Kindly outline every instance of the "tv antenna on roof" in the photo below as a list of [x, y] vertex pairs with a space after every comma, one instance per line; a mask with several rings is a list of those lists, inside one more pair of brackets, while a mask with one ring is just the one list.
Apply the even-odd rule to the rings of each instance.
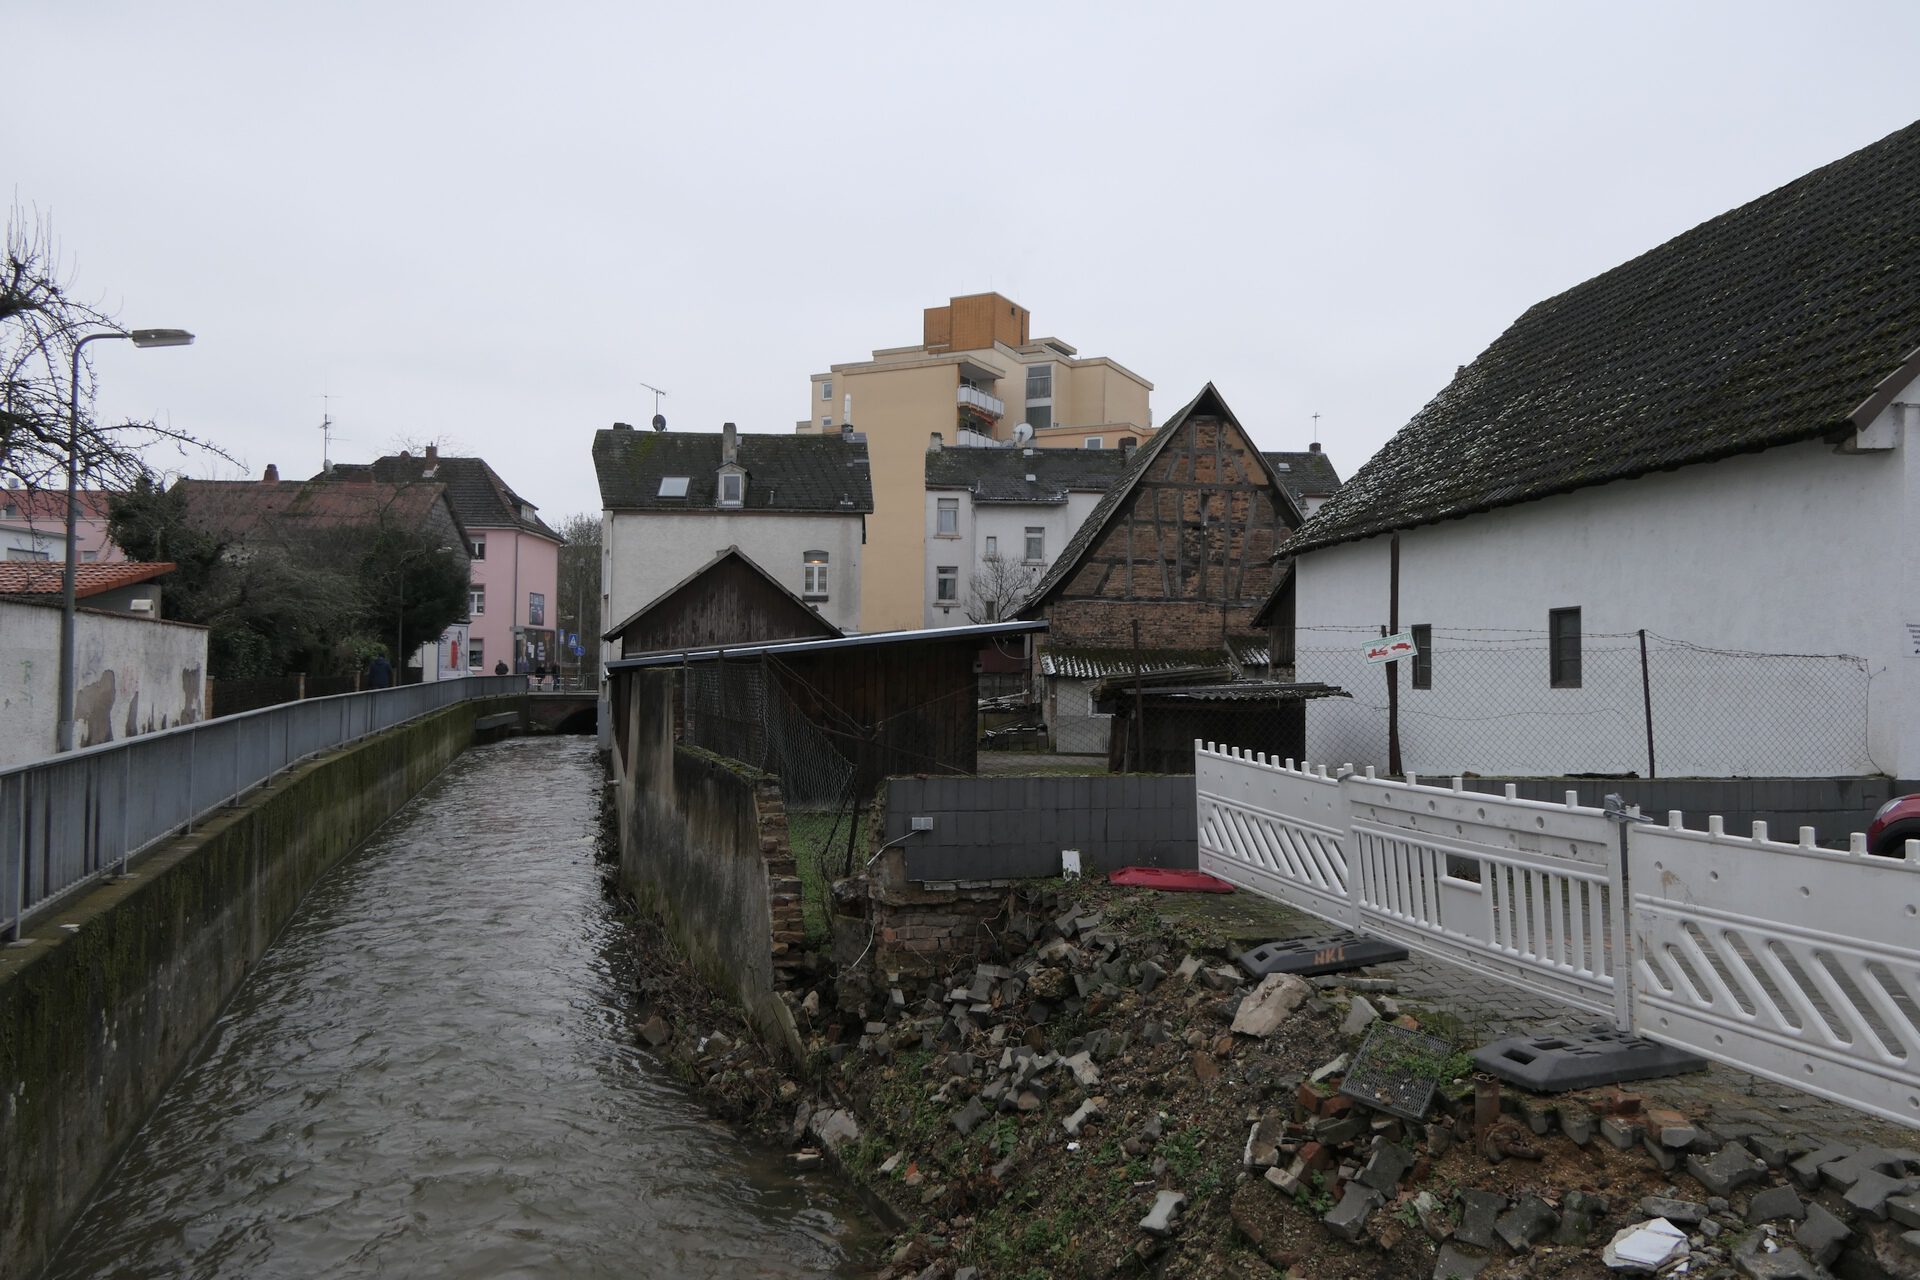
[[1318, 444], [1318, 423], [1321, 416], [1320, 412], [1316, 412], [1311, 415], [1313, 425], [1312, 434], [1312, 442]]
[[333, 426], [330, 415], [330, 401], [332, 397], [330, 393], [323, 393], [323, 420], [320, 426], [323, 436], [323, 475], [332, 471], [331, 452], [331, 445], [337, 437], [333, 434]]
[[669, 393], [661, 389], [653, 386], [642, 381], [638, 384], [654, 393], [655, 401], [655, 412], [651, 424], [656, 431], [663, 431], [666, 426], [666, 421], [660, 410], [660, 399]]

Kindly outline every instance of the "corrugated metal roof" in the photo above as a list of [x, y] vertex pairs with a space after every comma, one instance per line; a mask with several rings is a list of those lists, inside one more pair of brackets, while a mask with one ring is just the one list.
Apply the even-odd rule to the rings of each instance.
[[[1136, 652], [1127, 648], [1048, 648], [1040, 653], [1040, 672], [1042, 676], [1095, 680], [1132, 674], [1135, 669]], [[1139, 670], [1144, 673], [1180, 670], [1203, 670], [1224, 666], [1225, 660], [1222, 651], [1216, 648], [1187, 650], [1141, 649], [1138, 654]]]
[[945, 628], [933, 628], [863, 634], [831, 639], [776, 642], [655, 654], [611, 661], [607, 665], [609, 670], [681, 665], [687, 663], [764, 656], [779, 656], [836, 649], [860, 648], [907, 643], [933, 643], [1045, 631], [1048, 625], [1045, 621], [1013, 621]]

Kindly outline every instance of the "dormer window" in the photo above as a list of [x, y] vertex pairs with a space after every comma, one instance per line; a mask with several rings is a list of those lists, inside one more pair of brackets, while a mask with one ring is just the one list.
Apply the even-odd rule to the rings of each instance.
[[739, 507], [743, 505], [745, 478], [744, 472], [736, 467], [723, 467], [719, 473], [719, 495], [718, 504], [723, 507]]

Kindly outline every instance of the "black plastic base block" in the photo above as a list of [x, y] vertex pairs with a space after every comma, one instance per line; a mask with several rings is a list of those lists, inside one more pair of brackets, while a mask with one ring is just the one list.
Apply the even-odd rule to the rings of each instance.
[[1397, 944], [1347, 933], [1341, 933], [1316, 938], [1273, 941], [1253, 948], [1237, 957], [1238, 964], [1253, 977], [1261, 977], [1274, 973], [1310, 976], [1344, 971], [1371, 965], [1407, 959], [1408, 949]]
[[1696, 1055], [1606, 1027], [1596, 1027], [1587, 1032], [1501, 1039], [1475, 1050], [1473, 1057], [1477, 1068], [1533, 1092], [1556, 1093], [1706, 1070], [1707, 1060]]
[[1415, 1122], [1424, 1120], [1440, 1082], [1439, 1073], [1455, 1050], [1453, 1045], [1442, 1039], [1381, 1020], [1374, 1022], [1341, 1083], [1339, 1093], [1371, 1108]]

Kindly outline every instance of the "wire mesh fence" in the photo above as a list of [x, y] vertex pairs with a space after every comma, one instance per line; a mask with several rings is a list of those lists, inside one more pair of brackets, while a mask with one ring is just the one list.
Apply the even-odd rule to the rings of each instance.
[[810, 939], [824, 940], [830, 929], [829, 897], [832, 880], [850, 875], [863, 857], [866, 828], [862, 798], [857, 792], [855, 768], [822, 729], [807, 718], [763, 664], [711, 663], [682, 668], [677, 674], [682, 741], [751, 766], [779, 778], [787, 814], [790, 844], [802, 884], [803, 910]]
[[[1871, 669], [1864, 659], [1848, 655], [1753, 652], [1710, 647], [1652, 632], [1590, 634], [1563, 644], [1556, 663], [1554, 641], [1544, 632], [1431, 630], [1418, 659], [1395, 663], [1402, 770], [1437, 775], [1471, 773], [1492, 776], [1788, 777], [1850, 776], [1882, 772], [1871, 747]], [[1351, 697], [1314, 702], [1307, 713], [1307, 753], [1315, 761], [1389, 767], [1388, 665], [1366, 663], [1362, 649], [1379, 628], [1302, 628], [1296, 653], [1296, 678], [1338, 685]]]

